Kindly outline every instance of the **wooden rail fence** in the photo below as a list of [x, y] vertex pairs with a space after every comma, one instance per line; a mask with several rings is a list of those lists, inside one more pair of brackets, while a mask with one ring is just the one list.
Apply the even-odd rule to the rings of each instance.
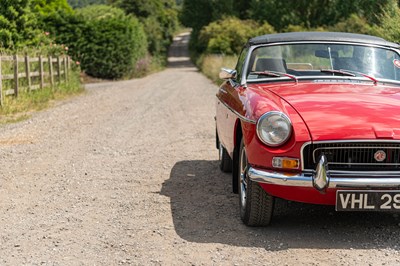
[[[60, 57], [60, 56], [54, 58], [50, 56], [48, 57], [32, 57], [26, 56], [22, 57], [17, 55], [12, 56], [0, 56], [0, 106], [3, 106], [3, 98], [9, 95], [18, 96], [19, 92], [24, 91], [29, 91], [41, 89], [46, 86], [54, 86], [56, 82], [59, 84], [68, 81], [68, 77], [71, 66], [71, 61], [69, 57], [64, 56]], [[13, 74], [3, 74], [3, 67], [2, 69], [3, 62], [11, 62], [13, 71]], [[11, 80], [12, 84], [12, 89], [3, 89], [3, 81], [7, 80]], [[32, 64], [37, 64], [35, 68], [39, 71], [31, 72]], [[21, 86], [20, 79], [25, 79], [25, 85]]]

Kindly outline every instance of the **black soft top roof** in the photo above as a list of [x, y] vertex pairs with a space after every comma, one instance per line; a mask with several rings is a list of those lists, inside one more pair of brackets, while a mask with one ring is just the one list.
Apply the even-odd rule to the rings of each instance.
[[394, 43], [390, 42], [378, 37], [368, 35], [348, 33], [336, 32], [292, 32], [288, 33], [269, 34], [260, 36], [252, 38], [248, 41], [247, 46], [251, 45], [266, 44], [281, 42], [311, 41], [318, 41], [349, 42], [367, 44], [377, 45], [391, 47], [396, 48], [400, 48], [399, 44]]

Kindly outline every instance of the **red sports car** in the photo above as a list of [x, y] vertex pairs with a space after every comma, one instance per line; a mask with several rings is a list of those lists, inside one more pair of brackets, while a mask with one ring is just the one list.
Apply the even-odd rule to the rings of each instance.
[[316, 204], [335, 205], [337, 211], [400, 211], [400, 46], [377, 37], [345, 33], [302, 32], [265, 35], [250, 39], [241, 52], [235, 69], [223, 69], [219, 76], [226, 81], [221, 85], [217, 94], [216, 117], [217, 146], [220, 156], [220, 169], [226, 172], [232, 171], [233, 192], [239, 193], [240, 215], [245, 224], [251, 226], [264, 226], [270, 223], [276, 197], [288, 200]]

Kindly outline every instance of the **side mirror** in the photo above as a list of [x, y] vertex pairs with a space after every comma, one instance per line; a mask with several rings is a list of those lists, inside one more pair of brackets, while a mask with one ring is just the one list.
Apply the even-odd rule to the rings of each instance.
[[220, 73], [219, 74], [219, 78], [225, 80], [232, 79], [236, 79], [237, 75], [237, 71], [235, 70], [224, 68], [222, 68]]

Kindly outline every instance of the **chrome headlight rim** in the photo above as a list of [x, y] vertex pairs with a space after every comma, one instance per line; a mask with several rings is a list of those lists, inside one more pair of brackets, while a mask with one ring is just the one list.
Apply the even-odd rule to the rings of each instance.
[[[284, 113], [280, 111], [271, 111], [264, 113], [258, 120], [256, 126], [256, 132], [258, 137], [261, 142], [268, 146], [272, 147], [276, 147], [280, 146], [284, 144], [288, 141], [292, 134], [292, 125], [291, 121], [288, 116]], [[278, 143], [269, 142], [262, 137], [260, 131], [262, 130], [261, 127], [262, 122], [269, 117], [273, 116], [277, 116], [276, 115], [280, 116], [287, 124], [289, 129], [287, 134], [285, 138]]]

